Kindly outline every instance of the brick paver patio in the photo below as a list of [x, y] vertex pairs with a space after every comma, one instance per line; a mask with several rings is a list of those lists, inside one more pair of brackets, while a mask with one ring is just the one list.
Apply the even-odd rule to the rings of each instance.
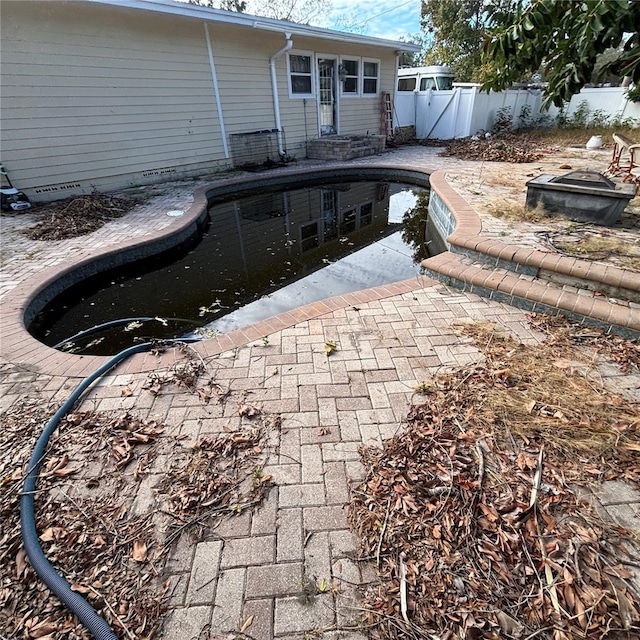
[[[275, 485], [260, 508], [225, 521], [203, 541], [191, 546], [184, 537], [169, 559], [165, 570], [171, 581], [171, 605], [162, 636], [168, 640], [199, 638], [239, 630], [241, 623], [254, 616], [245, 633], [254, 640], [303, 640], [310, 631], [327, 640], [362, 640], [367, 636], [357, 628], [359, 587], [376, 578], [370, 566], [354, 562], [356, 541], [348, 529], [346, 508], [352, 487], [364, 477], [358, 449], [362, 444], [377, 446], [401, 428], [419, 384], [441, 370], [480, 361], [482, 355], [470, 341], [456, 333], [456, 322], [491, 321], [527, 344], [541, 339], [529, 326], [524, 311], [451, 288], [422, 276], [412, 281], [350, 294], [319, 303], [247, 329], [225, 343], [224, 338], [198, 347], [213, 377], [234, 393], [245, 393], [264, 414], [280, 414], [283, 425], [266, 456], [264, 472], [272, 475]], [[131, 410], [141, 417], [163, 420], [170, 433], [191, 440], [243, 426], [235, 408], [215, 410], [187, 390], [167, 386], [156, 397], [143, 388], [149, 370], [164, 367], [177, 356], [171, 351], [163, 356], [139, 355], [118, 366], [86, 395], [81, 408], [102, 411]], [[5, 358], [0, 364], [1, 411], [24, 396], [36, 396], [44, 402], [63, 400], [84, 374], [21, 364], [20, 359]], [[30, 245], [17, 237], [3, 268], [2, 293], [8, 293], [26, 280], [54, 268], [70, 255], [79, 258], [92, 250], [84, 238], [43, 246], [29, 258]], [[171, 219], [158, 217], [158, 211], [189, 206], [190, 190], [178, 187], [150, 202], [149, 207], [96, 233], [95, 243], [115, 243], [144, 229], [149, 219], [164, 228]], [[640, 401], [640, 375], [624, 375], [616, 366], [594, 362], [608, 387]], [[162, 506], [154, 489], [163, 471], [157, 468], [136, 486], [135, 510], [156, 511]], [[388, 155], [394, 165], [441, 162], [432, 149], [413, 148]], [[609, 515], [638, 522], [638, 506]], [[337, 350], [328, 357], [323, 346], [328, 341], [336, 342]], [[454, 159], [446, 159], [451, 170], [467, 165]], [[18, 218], [2, 223], [18, 230]], [[329, 590], [317, 589], [318, 584], [337, 585]]]

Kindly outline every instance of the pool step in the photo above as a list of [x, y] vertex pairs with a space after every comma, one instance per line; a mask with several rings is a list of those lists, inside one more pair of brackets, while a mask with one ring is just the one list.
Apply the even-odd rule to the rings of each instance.
[[454, 241], [451, 245], [452, 252], [461, 254], [488, 267], [498, 267], [518, 273], [531, 275], [562, 287], [568, 286], [579, 289], [587, 289], [599, 295], [640, 304], [640, 276], [637, 272], [615, 266], [572, 257], [511, 246], [500, 243], [490, 244], [487, 251], [472, 247], [475, 242], [458, 244]]
[[606, 297], [590, 290], [567, 285], [563, 286], [528, 273], [518, 273], [502, 267], [496, 267], [462, 254], [445, 252], [422, 261], [425, 274], [453, 287], [526, 310], [556, 315], [561, 314], [572, 320], [589, 325], [633, 339], [640, 339], [640, 310], [636, 304]]

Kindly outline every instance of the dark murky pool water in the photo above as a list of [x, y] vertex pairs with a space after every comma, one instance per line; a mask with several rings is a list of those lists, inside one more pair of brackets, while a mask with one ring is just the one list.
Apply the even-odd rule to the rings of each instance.
[[[335, 295], [412, 277], [420, 272], [419, 261], [436, 252], [425, 235], [428, 191], [421, 187], [395, 183], [362, 181], [326, 184], [311, 188], [275, 191], [212, 203], [209, 212], [210, 221], [201, 236], [170, 252], [92, 277], [62, 293], [41, 311], [30, 327], [31, 334], [51, 346], [67, 341], [61, 348], [75, 353], [109, 355], [142, 340], [180, 337], [187, 335], [210, 335], [235, 329], [307, 303]], [[75, 334], [114, 320], [116, 325], [74, 339]]]

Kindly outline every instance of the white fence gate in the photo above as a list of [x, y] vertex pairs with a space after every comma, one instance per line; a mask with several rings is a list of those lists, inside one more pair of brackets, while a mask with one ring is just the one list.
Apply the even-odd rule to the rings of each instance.
[[[396, 92], [394, 104], [394, 127], [416, 126], [416, 139], [448, 139], [466, 137], [492, 128], [501, 109], [508, 108], [514, 119], [514, 125], [518, 126], [523, 107], [527, 106], [529, 115], [534, 118], [540, 114], [543, 95], [539, 89], [511, 89], [500, 92], [481, 93], [478, 86], [459, 86], [451, 90], [435, 91]], [[601, 89], [583, 89], [581, 93], [573, 97], [566, 110], [567, 114], [572, 114], [583, 100], [588, 101], [590, 113], [599, 110], [614, 117], [637, 118], [640, 122], [640, 104], [632, 103], [627, 100], [623, 88], [605, 88]], [[558, 109], [552, 108], [548, 114], [552, 119], [557, 115]]]
[[473, 113], [473, 89], [463, 89], [457, 88], [453, 90], [417, 92], [416, 97], [416, 114], [419, 116], [416, 121], [416, 135], [417, 139], [432, 138], [438, 138], [442, 139], [464, 137], [469, 135], [470, 119]]

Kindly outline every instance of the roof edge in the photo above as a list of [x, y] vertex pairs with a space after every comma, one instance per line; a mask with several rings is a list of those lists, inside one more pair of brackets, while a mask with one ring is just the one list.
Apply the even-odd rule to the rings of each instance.
[[346, 42], [392, 49], [409, 52], [419, 52], [421, 47], [415, 44], [332, 30], [323, 28], [277, 20], [270, 18], [212, 8], [171, 0], [81, 0], [86, 3], [104, 5], [185, 17], [212, 22], [231, 24], [270, 31], [285, 32], [294, 35]]

